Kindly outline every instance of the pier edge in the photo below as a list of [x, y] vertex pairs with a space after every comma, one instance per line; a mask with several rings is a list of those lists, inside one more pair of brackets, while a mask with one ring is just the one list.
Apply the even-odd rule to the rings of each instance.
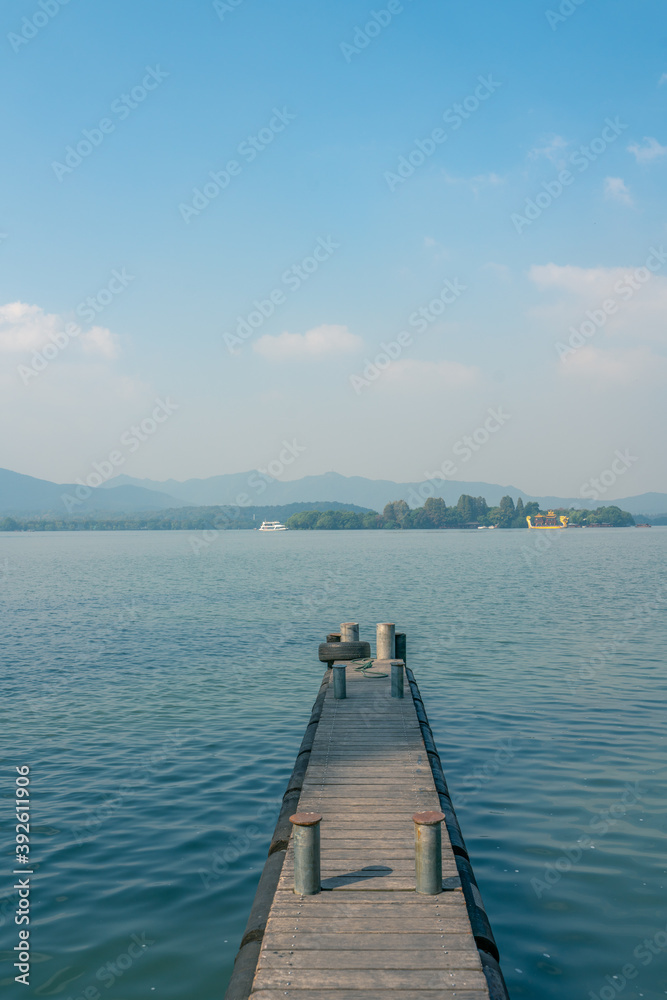
[[332, 671], [328, 668], [325, 673], [309, 719], [283, 799], [278, 819], [272, 836], [267, 859], [261, 874], [248, 920], [234, 964], [233, 971], [223, 1000], [247, 1000], [251, 992], [268, 916], [281, 873], [291, 830], [290, 816], [297, 811], [304, 777]]
[[441, 761], [416, 680], [413, 671], [406, 666], [406, 673], [416, 710], [434, 781], [440, 802], [460, 878], [469, 918], [489, 989], [491, 1000], [510, 1000], [506, 985], [499, 962], [499, 953], [487, 913], [485, 909], [449, 792]]

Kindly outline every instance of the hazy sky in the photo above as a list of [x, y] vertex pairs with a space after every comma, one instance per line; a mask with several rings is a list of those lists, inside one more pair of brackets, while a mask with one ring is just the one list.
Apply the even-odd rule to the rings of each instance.
[[155, 478], [206, 476], [276, 464], [288, 441], [297, 454], [281, 474], [290, 479], [327, 471], [415, 481], [452, 460], [456, 478], [511, 483], [532, 493], [577, 496], [583, 484], [614, 467], [608, 498], [667, 488], [664, 456], [667, 281], [667, 62], [663, 3], [658, 0], [504, 0], [377, 0], [287, 0], [113, 0], [4, 0], [0, 18], [3, 135], [0, 229], [0, 466], [58, 481], [72, 481], [115, 453], [118, 472]]

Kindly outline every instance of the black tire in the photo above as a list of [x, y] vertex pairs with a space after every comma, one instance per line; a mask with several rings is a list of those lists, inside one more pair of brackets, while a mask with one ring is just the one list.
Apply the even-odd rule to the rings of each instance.
[[370, 643], [361, 641], [353, 641], [349, 642], [329, 642], [320, 644], [318, 654], [320, 661], [330, 663], [339, 660], [352, 660], [366, 658], [370, 658]]

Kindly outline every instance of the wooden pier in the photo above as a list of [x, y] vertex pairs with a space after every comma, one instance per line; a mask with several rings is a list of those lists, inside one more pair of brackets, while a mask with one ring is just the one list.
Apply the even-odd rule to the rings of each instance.
[[[407, 670], [404, 697], [392, 696], [390, 677], [392, 660], [374, 660], [371, 669], [359, 669], [359, 663], [342, 661], [346, 697], [334, 697], [331, 668], [327, 670], [290, 784], [225, 1000], [388, 1000], [507, 1000], [507, 992], [497, 960], [497, 951], [442, 774], [442, 769], [413, 675]], [[290, 836], [289, 819], [297, 812], [321, 815], [321, 891], [309, 896], [295, 894], [294, 838]], [[444, 812], [447, 822], [442, 825], [442, 891], [430, 896], [416, 892], [414, 814]], [[403, 675], [403, 661], [393, 661], [396, 665]]]

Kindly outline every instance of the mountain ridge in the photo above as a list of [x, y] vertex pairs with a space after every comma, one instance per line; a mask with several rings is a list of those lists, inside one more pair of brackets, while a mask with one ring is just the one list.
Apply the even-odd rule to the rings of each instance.
[[73, 513], [128, 512], [177, 508], [186, 505], [177, 499], [158, 491], [149, 490], [134, 483], [122, 483], [104, 490], [83, 488], [78, 484], [60, 484], [0, 468], [0, 513], [7, 515], [50, 513], [66, 516]]
[[497, 504], [503, 495], [510, 495], [515, 502], [520, 498], [523, 502], [538, 501], [542, 508], [559, 507], [589, 509], [614, 504], [634, 514], [655, 515], [667, 514], [667, 494], [654, 492], [613, 500], [600, 497], [599, 501], [576, 497], [540, 496], [526, 492], [512, 485], [491, 484], [481, 481], [429, 480], [434, 492], [420, 490], [424, 482], [401, 483], [389, 480], [373, 480], [357, 476], [346, 477], [334, 471], [290, 481], [270, 480], [254, 471], [178, 481], [172, 479], [164, 481], [131, 478], [123, 474], [109, 481], [105, 486], [112, 484], [142, 485], [149, 489], [160, 489], [192, 504], [211, 505], [226, 505], [239, 503], [238, 497], [261, 497], [264, 504], [282, 504], [294, 502], [318, 502], [326, 495], [328, 500], [355, 504], [379, 511], [390, 501], [404, 499], [413, 507], [420, 506], [429, 495], [442, 497], [449, 506], [455, 505], [460, 495], [484, 496], [490, 506]]
[[454, 506], [461, 494], [484, 497], [490, 506], [497, 505], [503, 495], [510, 495], [514, 501], [537, 501], [543, 509], [553, 507], [588, 509], [614, 504], [635, 515], [656, 516], [667, 515], [667, 494], [654, 492], [613, 500], [601, 496], [599, 500], [533, 495], [511, 485], [492, 484], [480, 481], [438, 481], [403, 483], [387, 480], [374, 480], [358, 476], [347, 477], [335, 472], [309, 476], [286, 482], [269, 478], [256, 470], [184, 481], [140, 479], [121, 474], [93, 489], [82, 491], [80, 484], [59, 484], [0, 468], [0, 514], [60, 513], [131, 512], [173, 509], [190, 506], [283, 506], [294, 503], [343, 504], [381, 511], [387, 502], [404, 499], [413, 507], [420, 506], [429, 495], [442, 497], [449, 506]]

